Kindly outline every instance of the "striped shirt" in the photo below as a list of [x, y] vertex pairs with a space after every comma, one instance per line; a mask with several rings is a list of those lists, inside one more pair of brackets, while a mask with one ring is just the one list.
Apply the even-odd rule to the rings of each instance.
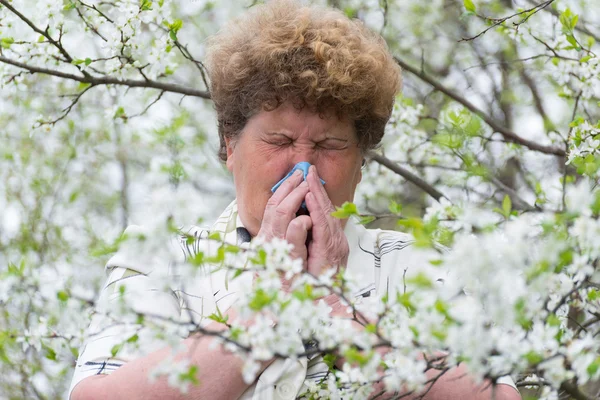
[[[142, 254], [124, 245], [108, 262], [105, 268], [108, 278], [102, 289], [77, 362], [69, 394], [78, 383], [88, 376], [111, 373], [127, 362], [144, 356], [165, 346], [165, 341], [159, 341], [144, 326], [133, 321], [119, 321], [111, 312], [125, 303], [139, 315], [148, 314], [158, 318], [195, 323], [205, 327], [212, 321], [206, 317], [219, 310], [223, 314], [233, 305], [243, 287], [251, 284], [251, 276], [230, 280], [223, 269], [200, 275], [191, 282], [178, 278], [181, 262], [169, 262], [168, 258], [152, 254]], [[350, 250], [346, 271], [364, 285], [354, 294], [358, 299], [393, 291], [395, 286], [389, 282], [400, 282], [429, 268], [439, 275], [441, 271], [429, 264], [426, 253], [412, 248], [412, 236], [400, 232], [368, 229], [350, 219], [344, 230]], [[321, 356], [316, 352], [312, 357], [302, 357], [295, 360], [274, 360], [240, 398], [244, 400], [272, 399], [276, 400], [293, 399], [306, 390], [309, 381], [317, 383], [326, 378], [329, 371]], [[237, 205], [234, 200], [225, 210], [209, 230], [193, 227], [185, 230], [185, 235], [171, 239], [171, 250], [179, 254], [179, 261], [192, 258], [201, 252], [207, 255], [213, 253], [216, 247], [207, 237], [216, 231], [225, 242], [245, 247], [251, 239], [238, 216]], [[299, 354], [318, 345], [313, 342], [304, 343], [298, 342]], [[141, 227], [131, 226], [124, 232], [130, 235], [144, 232]], [[166, 291], [163, 282], [175, 282]], [[187, 335], [184, 331], [180, 336], [171, 340], [181, 340]]]

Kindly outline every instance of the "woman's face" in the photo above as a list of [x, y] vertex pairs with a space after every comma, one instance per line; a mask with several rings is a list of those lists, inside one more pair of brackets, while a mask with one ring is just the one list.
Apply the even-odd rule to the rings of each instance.
[[271, 188], [280, 180], [300, 161], [305, 161], [316, 166], [318, 175], [326, 182], [324, 187], [333, 205], [339, 206], [346, 201], [353, 201], [355, 190], [361, 178], [362, 151], [359, 147], [352, 120], [341, 120], [333, 114], [321, 116], [305, 108], [299, 110], [287, 103], [272, 111], [262, 111], [250, 118], [239, 137], [233, 140], [227, 140], [227, 167], [233, 174], [240, 218], [252, 236], [256, 236], [260, 229], [263, 215], [267, 201], [272, 195]]

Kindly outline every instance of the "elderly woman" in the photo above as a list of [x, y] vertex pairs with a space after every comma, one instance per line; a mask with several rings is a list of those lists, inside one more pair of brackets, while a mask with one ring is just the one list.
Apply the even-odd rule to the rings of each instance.
[[[294, 245], [293, 255], [303, 260], [306, 269], [314, 275], [335, 265], [361, 277], [364, 286], [356, 295], [381, 294], [398, 272], [418, 265], [408, 236], [399, 233], [368, 230], [352, 222], [333, 218], [331, 212], [346, 201], [352, 201], [361, 176], [365, 151], [380, 143], [400, 84], [400, 72], [381, 37], [336, 10], [298, 6], [295, 2], [276, 1], [256, 7], [221, 31], [210, 41], [208, 63], [221, 143], [219, 155], [233, 175], [237, 198], [217, 220], [211, 231], [221, 233], [226, 241], [240, 245], [256, 237], [285, 239]], [[81, 351], [71, 389], [71, 399], [282, 399], [297, 398], [305, 380], [316, 376], [322, 361], [301, 359], [282, 377], [282, 360], [263, 362], [258, 380], [248, 386], [241, 377], [241, 359], [212, 343], [209, 337], [190, 337], [183, 340], [185, 357], [198, 366], [199, 382], [185, 395], [168, 385], [165, 378], [149, 383], [148, 372], [171, 354], [171, 348], [156, 349], [149, 345], [133, 351], [115, 353], [115, 348], [133, 334], [99, 313], [94, 316], [85, 346]], [[161, 278], [169, 273], [167, 265], [147, 265], [119, 252], [106, 265], [109, 277], [98, 302], [98, 308], [109, 309], [124, 292], [138, 312], [147, 311], [178, 320], [183, 314], [210, 315], [219, 307], [220, 312], [235, 313], [236, 283], [225, 285], [223, 276], [216, 275], [176, 288], [169, 295], [159, 290]], [[492, 389], [477, 387], [459, 368], [444, 375], [427, 395], [427, 399], [490, 399]], [[518, 392], [508, 385], [497, 385], [496, 399], [519, 399]], [[309, 163], [308, 175], [296, 170], [274, 193], [270, 190], [300, 162]], [[346, 313], [336, 300], [329, 298], [334, 316]], [[193, 255], [195, 247], [184, 239], [180, 244], [188, 256]], [[196, 229], [189, 232], [203, 242], [208, 232]], [[213, 321], [207, 328], [220, 329], [219, 324]]]

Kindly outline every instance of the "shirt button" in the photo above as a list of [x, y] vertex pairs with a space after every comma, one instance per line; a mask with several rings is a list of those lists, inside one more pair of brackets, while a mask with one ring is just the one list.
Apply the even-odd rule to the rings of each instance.
[[293, 399], [295, 398], [296, 394], [297, 391], [295, 386], [289, 380], [285, 380], [280, 383], [277, 384], [277, 386], [276, 391], [278, 395], [282, 400]]

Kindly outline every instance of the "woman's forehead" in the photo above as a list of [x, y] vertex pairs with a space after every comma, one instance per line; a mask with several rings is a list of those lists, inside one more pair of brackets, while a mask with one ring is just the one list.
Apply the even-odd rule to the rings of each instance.
[[324, 113], [319, 113], [306, 108], [299, 109], [287, 104], [284, 104], [274, 110], [270, 111], [262, 111], [251, 118], [248, 122], [249, 128], [256, 127], [261, 133], [270, 134], [279, 134], [292, 135], [293, 137], [306, 136], [351, 136], [354, 132], [352, 122], [348, 119], [339, 118], [334, 112]]

